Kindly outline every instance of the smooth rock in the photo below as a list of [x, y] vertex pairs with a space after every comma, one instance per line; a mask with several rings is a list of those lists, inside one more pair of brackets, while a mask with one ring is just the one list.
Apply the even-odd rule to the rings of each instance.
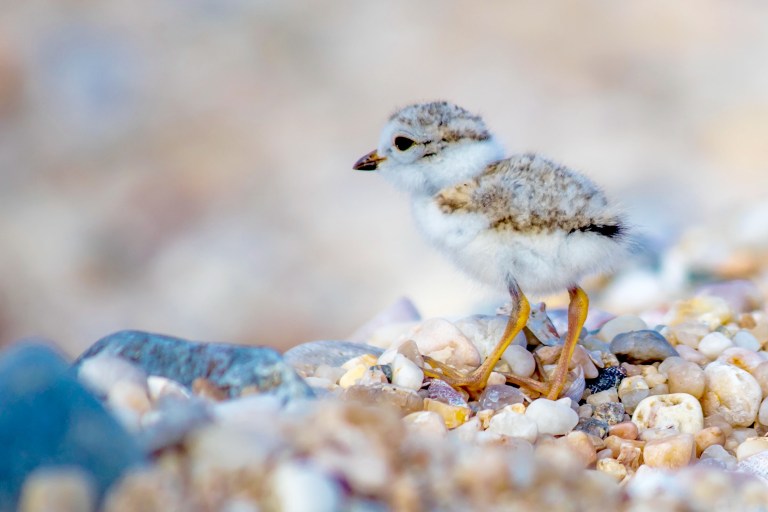
[[187, 434], [209, 423], [211, 419], [211, 413], [206, 402], [201, 399], [190, 400], [174, 398], [169, 396], [156, 403], [156, 409], [142, 416], [142, 430], [136, 434], [136, 438], [142, 447], [148, 452], [155, 452], [161, 449], [174, 446], [181, 442]]
[[730, 364], [749, 372], [750, 374], [756, 370], [759, 365], [766, 361], [764, 360], [761, 355], [750, 350], [739, 347], [730, 347], [723, 351], [717, 359], [718, 361]]
[[286, 400], [313, 396], [311, 389], [281, 357], [273, 348], [244, 346], [215, 343], [192, 342], [177, 338], [138, 331], [121, 331], [101, 339], [82, 354], [74, 364], [76, 369], [90, 358], [102, 353], [127, 359], [142, 368], [147, 374], [165, 377], [190, 387], [195, 379], [204, 377], [222, 389], [228, 389], [230, 398], [239, 396], [244, 387], [256, 386], [260, 392], [275, 394]]
[[599, 370], [598, 377], [587, 381], [587, 388], [594, 394], [610, 389], [616, 389], [622, 380], [626, 377], [626, 373], [621, 366], [610, 366]]
[[768, 438], [762, 437], [748, 439], [737, 446], [736, 455], [738, 461], [741, 461], [756, 454], [768, 451]]
[[608, 321], [602, 326], [597, 334], [598, 337], [604, 341], [610, 343], [618, 334], [634, 331], [640, 331], [648, 329], [648, 327], [644, 320], [634, 315], [621, 315]]
[[647, 330], [637, 330], [618, 334], [611, 342], [610, 347], [611, 352], [621, 359], [624, 359], [634, 364], [644, 364], [663, 360], [669, 357], [674, 357], [679, 355], [672, 345], [657, 331]]
[[[491, 352], [503, 335], [509, 319], [507, 315], [474, 315], [457, 320], [453, 325], [465, 336], [473, 343], [483, 360]], [[526, 344], [525, 334], [521, 332], [512, 342], [510, 346], [502, 357], [502, 359], [506, 360], [509, 349], [516, 346], [525, 348]]]
[[622, 422], [609, 426], [609, 435], [617, 436], [618, 437], [629, 440], [633, 440], [637, 439], [639, 433], [637, 425], [631, 421], [622, 421]]
[[424, 321], [411, 332], [409, 336], [417, 345], [421, 354], [429, 356], [438, 361], [449, 365], [460, 371], [470, 371], [481, 364], [481, 356], [474, 344], [452, 323], [443, 319], [437, 318]]
[[702, 429], [704, 425], [702, 409], [699, 401], [690, 395], [682, 393], [664, 395], [650, 396], [641, 401], [633, 411], [632, 422], [636, 424], [641, 431], [645, 429], [669, 429], [673, 428], [682, 433], [695, 434]]
[[147, 390], [147, 374], [140, 368], [125, 359], [107, 354], [101, 354], [84, 362], [78, 369], [78, 378], [93, 393], [101, 397], [106, 397], [112, 388], [118, 383], [130, 382]]
[[280, 464], [272, 475], [271, 488], [275, 504], [281, 512], [334, 512], [342, 509], [343, 495], [343, 490], [340, 484], [336, 479], [311, 465], [292, 461], [287, 461]]
[[738, 330], [734, 335], [732, 339], [734, 345], [741, 348], [755, 352], [758, 352], [761, 348], [761, 344], [759, 340], [750, 332], [746, 330]]
[[181, 400], [190, 398], [192, 394], [189, 389], [175, 381], [164, 377], [154, 376], [147, 377], [147, 384], [149, 396], [152, 402], [156, 402], [164, 398], [169, 397], [179, 399]]
[[754, 369], [751, 373], [758, 383], [760, 385], [763, 397], [768, 397], [768, 361], [764, 361], [756, 367]]
[[386, 404], [400, 411], [403, 415], [418, 411], [423, 409], [423, 403], [424, 399], [417, 393], [411, 390], [388, 384], [369, 386], [354, 385], [344, 390], [340, 397], [345, 401], [349, 401], [366, 404]]
[[96, 397], [83, 387], [63, 359], [48, 346], [24, 343], [5, 350], [0, 357], [0, 471], [0, 510], [14, 510], [24, 480], [35, 469], [46, 466], [70, 466], [81, 470], [92, 478], [97, 494], [101, 495], [127, 469], [144, 461], [143, 453], [135, 441], [102, 406]]
[[462, 407], [468, 407], [467, 401], [465, 400], [464, 396], [448, 384], [440, 379], [432, 379], [427, 389], [427, 398], [445, 403], [451, 405]]
[[517, 388], [505, 385], [492, 385], [485, 388], [479, 399], [479, 405], [480, 409], [487, 409], [498, 410], [512, 404], [523, 403], [524, 399], [523, 393]]
[[532, 443], [536, 441], [538, 434], [538, 427], [536, 422], [524, 415], [507, 409], [503, 409], [493, 416], [490, 420], [488, 430], [499, 434], [511, 437], [520, 438]]
[[382, 353], [382, 349], [369, 345], [344, 341], [322, 340], [303, 343], [293, 347], [283, 354], [283, 360], [304, 376], [314, 375], [318, 366], [323, 365], [334, 367], [339, 367], [348, 360], [366, 354], [371, 354], [377, 357]]
[[424, 398], [424, 410], [435, 412], [441, 416], [447, 428], [452, 429], [457, 427], [467, 421], [470, 417], [471, 411], [468, 407], [456, 405], [452, 405], [439, 401], [427, 398]]
[[514, 375], [526, 378], [531, 377], [536, 368], [536, 363], [532, 354], [524, 347], [517, 345], [510, 345], [505, 351], [502, 358], [510, 367], [510, 372]]
[[588, 467], [596, 462], [596, 449], [588, 434], [582, 431], [572, 431], [558, 440], [561, 444], [569, 449], [581, 462], [583, 469]]
[[88, 512], [96, 509], [96, 493], [92, 479], [88, 474], [77, 468], [67, 467], [51, 467], [36, 470], [29, 475], [24, 484], [19, 502], [19, 512]]
[[701, 339], [697, 348], [698, 351], [713, 361], [726, 349], [733, 346], [733, 343], [730, 338], [719, 332], [715, 331], [708, 334]]
[[711, 361], [707, 357], [699, 352], [695, 349], [691, 347], [684, 345], [677, 345], [676, 349], [678, 352], [681, 358], [690, 362], [697, 364], [701, 366], [708, 364]]
[[403, 422], [406, 426], [409, 432], [417, 432], [433, 438], [444, 436], [447, 432], [447, 428], [441, 415], [433, 411], [418, 411], [407, 415], [403, 418]]
[[579, 420], [578, 415], [571, 407], [571, 399], [565, 398], [556, 401], [540, 398], [530, 403], [526, 410], [525, 415], [536, 423], [540, 434], [562, 435], [568, 433], [575, 427]]
[[681, 433], [676, 435], [649, 441], [645, 445], [643, 452], [643, 459], [645, 464], [653, 468], [674, 469], [678, 469], [688, 465], [694, 456], [694, 451], [695, 447], [693, 435], [691, 434]]
[[[731, 470], [736, 468], [737, 462], [736, 457], [731, 454], [721, 445], [717, 444], [713, 444], [706, 448], [701, 454], [700, 458], [702, 461], [709, 460], [718, 460], [722, 465], [723, 469]], [[739, 464], [739, 469], [742, 469], [741, 464]]]
[[628, 474], [626, 467], [616, 459], [612, 458], [602, 458], [596, 461], [596, 469], [601, 472], [608, 475], [617, 482], [621, 482]]
[[421, 388], [424, 378], [424, 373], [417, 365], [402, 354], [398, 353], [394, 358], [391, 364], [392, 370], [392, 383], [408, 389], [417, 390]]
[[619, 400], [618, 394], [616, 389], [612, 388], [602, 391], [598, 392], [587, 397], [587, 404], [591, 405], [595, 407], [601, 403], [616, 402]]
[[580, 431], [602, 439], [608, 435], [609, 425], [605, 421], [594, 418], [580, 418], [578, 424], [574, 427], [574, 431]]
[[694, 434], [694, 438], [697, 450], [697, 455], [700, 456], [708, 447], [715, 445], [724, 445], [726, 437], [721, 428], [712, 426], [714, 427], [707, 427]]
[[758, 422], [763, 425], [768, 425], [768, 396], [762, 400], [758, 412]]
[[686, 393], [691, 395], [698, 400], [703, 396], [706, 382], [704, 372], [702, 368], [696, 364], [688, 361], [681, 360], [681, 362], [672, 366], [667, 369], [667, 383], [670, 393]]
[[756, 419], [762, 397], [760, 386], [754, 378], [747, 372], [737, 367], [723, 362], [716, 361], [709, 364], [704, 370], [706, 379], [706, 391], [702, 400], [703, 412], [708, 416], [717, 414], [721, 416], [732, 426], [750, 426]]

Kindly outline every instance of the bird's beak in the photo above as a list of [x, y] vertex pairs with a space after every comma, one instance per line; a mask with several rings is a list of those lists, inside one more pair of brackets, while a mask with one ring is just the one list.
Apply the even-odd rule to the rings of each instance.
[[362, 157], [353, 165], [353, 169], [363, 171], [373, 171], [377, 169], [379, 162], [384, 161], [387, 157], [382, 157], [378, 155], [376, 150], [374, 150]]

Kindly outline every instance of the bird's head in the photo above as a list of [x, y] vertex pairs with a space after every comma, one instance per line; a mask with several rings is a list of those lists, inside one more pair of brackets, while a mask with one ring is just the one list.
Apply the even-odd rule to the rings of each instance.
[[377, 170], [398, 188], [415, 195], [430, 195], [447, 186], [454, 185], [478, 175], [491, 163], [503, 158], [503, 151], [487, 129], [482, 119], [460, 107], [446, 102], [432, 102], [411, 105], [400, 110], [391, 116], [382, 133], [378, 148], [359, 159], [352, 167], [357, 170], [370, 171]]

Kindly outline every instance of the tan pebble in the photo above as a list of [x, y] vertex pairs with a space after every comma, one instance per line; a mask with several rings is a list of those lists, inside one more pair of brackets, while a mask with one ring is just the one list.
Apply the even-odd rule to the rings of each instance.
[[631, 364], [626, 362], [621, 364], [621, 366], [625, 372], [627, 377], [640, 376], [642, 375], [642, 368], [638, 365]]
[[696, 322], [685, 322], [669, 328], [669, 338], [672, 343], [677, 345], [678, 353], [679, 351], [679, 347], [683, 346], [689, 348], [696, 348], [703, 337], [709, 334], [710, 330], [706, 325]]
[[737, 322], [740, 327], [746, 329], [754, 329], [757, 325], [755, 318], [749, 313], [742, 313], [738, 318]]
[[192, 384], [192, 389], [193, 393], [203, 398], [218, 402], [223, 401], [229, 398], [228, 393], [215, 385], [210, 380], [203, 378], [196, 378]]
[[87, 512], [95, 510], [96, 498], [96, 491], [94, 483], [90, 475], [76, 467], [50, 467], [36, 470], [29, 475], [24, 482], [18, 506], [19, 512]]
[[339, 386], [345, 389], [358, 384], [361, 379], [370, 366], [361, 364], [360, 365], [349, 367], [343, 376], [339, 380]]
[[572, 431], [560, 439], [578, 458], [584, 468], [586, 468], [595, 463], [596, 459], [596, 451], [589, 435], [580, 431]]
[[640, 431], [639, 435], [639, 439], [646, 442], [654, 440], [664, 439], [670, 437], [678, 435], [680, 433], [677, 429], [671, 428], [648, 428]]
[[502, 360], [508, 364], [512, 374], [522, 377], [530, 377], [536, 369], [536, 363], [532, 354], [523, 346], [515, 345], [513, 344], [508, 347], [502, 356]]
[[447, 320], [438, 318], [425, 321], [415, 328], [409, 337], [417, 344], [420, 353], [431, 357], [438, 361], [449, 365], [461, 371], [470, 371], [481, 364], [481, 356], [474, 344], [453, 324]]
[[672, 394], [649, 397], [641, 401], [633, 412], [632, 421], [637, 425], [639, 430], [658, 428], [659, 429], [668, 429], [673, 428], [682, 433], [694, 434], [703, 428], [703, 415], [700, 403], [693, 396], [683, 393]]
[[594, 407], [588, 403], [579, 406], [577, 412], [580, 419], [584, 419], [592, 417], [594, 411]]
[[561, 346], [546, 346], [542, 345], [536, 349], [535, 354], [538, 358], [541, 364], [548, 365], [555, 364], [559, 357], [561, 350]]
[[736, 457], [739, 462], [755, 454], [768, 450], [768, 438], [762, 437], [758, 437], [754, 438], [748, 439], [739, 445], [736, 450]]
[[496, 411], [492, 409], [487, 409], [477, 412], [476, 416], [481, 423], [483, 429], [487, 429], [491, 419]]
[[689, 464], [694, 454], [695, 448], [693, 435], [689, 434], [679, 434], [677, 435], [647, 442], [643, 450], [643, 457], [644, 463], [650, 467], [668, 469], [679, 469]]
[[718, 360], [735, 366], [751, 373], [761, 364], [766, 361], [757, 353], [748, 349], [737, 347], [731, 347], [723, 352], [717, 359]]
[[768, 425], [768, 396], [761, 402], [758, 413], [758, 423], [764, 426]]
[[416, 432], [430, 436], [441, 436], [447, 434], [447, 428], [441, 415], [432, 411], [418, 411], [407, 415], [402, 419], [409, 432]]
[[623, 379], [619, 385], [618, 390], [618, 395], [620, 399], [622, 398], [630, 392], [634, 391], [643, 390], [650, 390], [649, 386], [644, 377], [640, 375], [637, 375]]
[[681, 357], [686, 360], [701, 366], [707, 365], [710, 361], [707, 357], [702, 354], [695, 349], [684, 345], [678, 345], [676, 349]]
[[641, 447], [627, 443], [622, 443], [620, 446], [618, 456], [616, 457], [617, 461], [623, 465], [629, 470], [636, 471], [640, 465], [642, 460], [643, 451]]
[[154, 402], [158, 401], [161, 397], [172, 397], [182, 399], [190, 398], [191, 394], [190, 391], [183, 385], [173, 380], [164, 377], [154, 376], [149, 376], [147, 380], [147, 385], [150, 399]]
[[715, 445], [724, 445], [726, 437], [723, 431], [720, 427], [707, 427], [694, 434], [694, 438], [696, 445], [697, 457], [700, 457], [701, 453], [710, 446]]
[[110, 406], [118, 408], [126, 408], [142, 416], [151, 409], [151, 404], [145, 388], [131, 381], [125, 380], [115, 383], [109, 391], [107, 399]]
[[379, 404], [392, 407], [404, 414], [408, 414], [423, 409], [423, 403], [424, 399], [414, 391], [392, 385], [384, 384], [383, 385], [367, 386], [355, 385], [345, 389], [340, 396], [343, 401], [347, 401], [365, 404]]
[[598, 377], [598, 370], [584, 347], [577, 345], [575, 348], [571, 361], [571, 367], [575, 368], [576, 365], [580, 365], [584, 373], [584, 378], [591, 379]]
[[455, 437], [465, 443], [474, 443], [480, 441], [480, 434], [486, 433], [483, 429], [479, 418], [475, 416], [450, 431], [450, 435]]
[[[385, 373], [378, 367], [374, 366], [375, 367], [370, 367], [364, 372], [362, 377], [359, 379], [358, 383], [361, 385], [367, 385], [386, 384], [389, 382], [387, 377]], [[331, 386], [332, 388], [336, 386]]]
[[377, 363], [377, 357], [370, 354], [365, 354], [352, 358], [345, 362], [341, 367], [346, 370], [348, 370], [362, 366], [363, 368], [367, 368], [371, 366], [375, 366]]
[[674, 356], [668, 358], [661, 362], [657, 368], [658, 372], [668, 376], [668, 371], [673, 367], [686, 361], [683, 358], [678, 356]]
[[506, 377], [502, 374], [498, 372], [491, 372], [491, 373], [487, 382], [487, 386], [494, 385], [506, 385]]
[[596, 454], [597, 461], [598, 460], [608, 458], [613, 458], [613, 454], [611, 450], [609, 448], [605, 448], [601, 450], [599, 450]]
[[705, 369], [706, 391], [702, 400], [702, 405], [706, 415], [719, 414], [733, 426], [748, 426], [755, 422], [762, 398], [762, 394], [759, 384], [749, 373], [735, 366], [718, 361], [709, 364]]
[[752, 372], [753, 377], [756, 379], [761, 389], [763, 397], [768, 397], [768, 361], [764, 361], [758, 365]]
[[668, 384], [664, 383], [663, 384], [659, 384], [653, 387], [649, 390], [649, 396], [653, 396], [664, 395], [669, 394], [669, 389]]
[[468, 420], [471, 412], [469, 408], [460, 406], [455, 406], [427, 398], [424, 398], [424, 409], [427, 411], [433, 411], [439, 414], [443, 419], [447, 428], [452, 429], [462, 424]]
[[712, 427], [716, 427], [720, 428], [726, 438], [730, 436], [733, 432], [733, 428], [730, 423], [728, 423], [722, 415], [716, 414], [705, 416], [704, 421], [704, 427], [707, 428]]
[[424, 367], [424, 362], [423, 358], [415, 341], [411, 340], [407, 340], [397, 346], [396, 349], [397, 353], [401, 354], [409, 360], [415, 364], [420, 367]]
[[668, 375], [667, 383], [670, 393], [686, 393], [698, 399], [702, 398], [705, 387], [705, 377], [703, 369], [696, 364], [688, 361], [682, 361], [682, 362], [669, 368], [667, 373]]
[[587, 398], [587, 403], [593, 407], [595, 407], [602, 403], [617, 402], [619, 401], [619, 397], [616, 389], [611, 388], [591, 395]]
[[617, 482], [621, 482], [628, 474], [627, 468], [617, 460], [613, 458], [598, 458], [596, 465], [596, 469], [601, 472], [608, 475]]
[[614, 458], [619, 456], [621, 450], [621, 446], [625, 444], [639, 448], [641, 451], [645, 443], [644, 441], [624, 439], [615, 435], [609, 435], [605, 440], [606, 447], [611, 450]]
[[624, 439], [631, 440], [637, 439], [638, 435], [638, 428], [636, 424], [631, 421], [623, 421], [625, 422], [618, 423], [609, 427], [609, 435], [617, 436]]
[[650, 373], [644, 376], [647, 384], [651, 389], [659, 385], [664, 385], [667, 381], [667, 377], [660, 373], [656, 372], [654, 373]]
[[512, 412], [518, 413], [520, 414], [524, 414], [526, 409], [525, 405], [522, 403], [516, 403], [504, 407], [503, 409], [505, 410], [509, 410]]

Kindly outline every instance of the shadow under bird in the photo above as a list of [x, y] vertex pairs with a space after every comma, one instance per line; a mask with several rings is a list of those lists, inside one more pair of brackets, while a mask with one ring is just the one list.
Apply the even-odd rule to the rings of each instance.
[[568, 330], [554, 373], [543, 382], [507, 374], [507, 381], [534, 390], [556, 400], [565, 386], [570, 361], [588, 312], [588, 296], [577, 283], [585, 276], [612, 270], [627, 254], [630, 245], [626, 225], [618, 208], [610, 203], [601, 189], [585, 176], [536, 154], [528, 153], [504, 158], [503, 151], [480, 117], [448, 102], [431, 102], [407, 106], [392, 115], [383, 130], [377, 148], [357, 161], [352, 168], [362, 171], [377, 171], [396, 187], [410, 195], [414, 217], [420, 231], [431, 244], [468, 274], [480, 281], [510, 291], [512, 309], [504, 334], [490, 354], [478, 368], [466, 374], [429, 358], [426, 376], [441, 378], [453, 386], [466, 389], [474, 395], [484, 388], [494, 367], [510, 343], [525, 326], [531, 311], [525, 294], [546, 294], [567, 289], [569, 293]]

